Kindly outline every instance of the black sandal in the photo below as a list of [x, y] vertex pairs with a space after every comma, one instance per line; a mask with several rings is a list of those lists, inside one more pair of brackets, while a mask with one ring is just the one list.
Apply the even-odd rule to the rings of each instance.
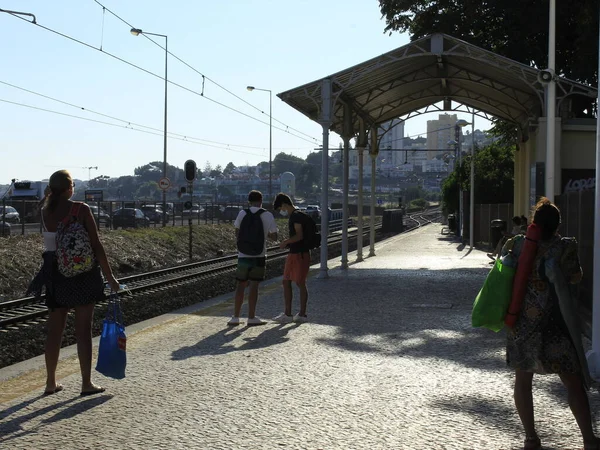
[[529, 437], [524, 440], [524, 443], [523, 450], [541, 450], [541, 442], [539, 437], [535, 436], [536, 437]]

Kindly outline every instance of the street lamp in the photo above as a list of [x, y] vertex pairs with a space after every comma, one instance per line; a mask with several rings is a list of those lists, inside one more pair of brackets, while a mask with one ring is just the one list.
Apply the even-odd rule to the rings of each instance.
[[27, 16], [32, 18], [31, 23], [36, 24], [37, 24], [35, 15], [31, 13], [23, 12], [8, 10], [0, 9], [0, 12], [2, 12], [17, 16]]
[[[165, 38], [165, 71], [164, 80], [165, 84], [164, 91], [164, 142], [163, 165], [163, 178], [167, 178], [167, 91], [168, 81], [167, 77], [168, 59], [168, 39], [166, 35], [154, 33], [145, 32], [137, 28], [131, 28], [130, 33], [135, 36], [142, 34], [163, 37]], [[162, 224], [164, 228], [166, 225], [166, 215], [167, 211], [166, 198], [166, 189], [162, 189], [162, 201], [163, 217]]]
[[251, 92], [255, 90], [260, 91], [269, 92], [269, 185], [268, 190], [269, 200], [272, 201], [272, 90], [256, 88], [253, 86], [247, 86], [247, 90]]
[[[458, 229], [459, 233], [459, 237], [462, 237], [463, 215], [463, 202], [462, 187], [459, 183], [459, 223], [460, 225]], [[460, 168], [462, 160], [461, 138], [460, 140], [461, 133], [457, 133], [457, 137], [458, 141], [457, 145], [458, 153], [458, 164]], [[470, 123], [463, 119], [461, 119], [456, 122], [455, 126], [458, 128], [462, 128], [470, 124]]]

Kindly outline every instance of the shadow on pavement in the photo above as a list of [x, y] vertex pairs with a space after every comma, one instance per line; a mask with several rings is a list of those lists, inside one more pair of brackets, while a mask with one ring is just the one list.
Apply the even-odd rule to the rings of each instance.
[[23, 401], [19, 403], [4, 410], [0, 411], [0, 423], [6, 419], [10, 415], [17, 412], [22, 409], [26, 408], [30, 405], [45, 397], [43, 394], [28, 400]]
[[[471, 313], [472, 303], [485, 278], [489, 268], [473, 269], [430, 270], [358, 269], [324, 283], [315, 284], [310, 296], [311, 322], [337, 327], [336, 337], [317, 338], [317, 342], [347, 351], [384, 354], [393, 357], [407, 357], [450, 361], [468, 368], [511, 374], [505, 363], [505, 331], [495, 333], [486, 329], [472, 328], [471, 323]], [[522, 428], [514, 410], [502, 408], [492, 403], [488, 405], [477, 405], [484, 400], [466, 398], [467, 406], [461, 409], [483, 420], [500, 420], [509, 430]], [[536, 389], [546, 392], [554, 397], [558, 407], [567, 406], [566, 391], [557, 375], [536, 375], [534, 383], [534, 398]], [[600, 393], [593, 391], [589, 393], [592, 414], [600, 408]], [[452, 411], [457, 408], [457, 403], [447, 403], [438, 406]]]
[[252, 350], [280, 344], [288, 340], [287, 333], [299, 325], [291, 322], [291, 324], [280, 324], [274, 327], [264, 327], [264, 331], [254, 337], [247, 337], [243, 338], [244, 343], [241, 345], [235, 345], [231, 343], [236, 339], [241, 337], [243, 332], [249, 328], [245, 327], [226, 328], [201, 340], [194, 345], [180, 348], [174, 351], [171, 356], [171, 360], [184, 360], [189, 358], [210, 355], [219, 355], [229, 353], [235, 351]]
[[[24, 415], [18, 416], [10, 420], [5, 420], [6, 417], [22, 409], [27, 407], [42, 398], [41, 396], [20, 403], [1, 412], [0, 413], [0, 437], [0, 444], [25, 435], [37, 433], [43, 425], [74, 417], [76, 415], [84, 412], [109, 400], [112, 396], [108, 395], [104, 395], [78, 402], [79, 396], [48, 405]], [[34, 426], [29, 430], [24, 430], [22, 425], [38, 417], [59, 409], [70, 404], [67, 408], [59, 411], [54, 415], [46, 419], [42, 420], [41, 425]], [[7, 435], [12, 434], [12, 436]]]
[[107, 395], [106, 394], [92, 397], [82, 401], [75, 403], [64, 409], [58, 412], [54, 415], [42, 421], [43, 424], [48, 424], [60, 421], [60, 420], [69, 419], [104, 403], [113, 398], [113, 395]]

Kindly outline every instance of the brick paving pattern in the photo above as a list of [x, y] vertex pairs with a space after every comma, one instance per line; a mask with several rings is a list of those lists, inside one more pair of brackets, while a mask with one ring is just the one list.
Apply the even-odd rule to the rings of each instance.
[[[440, 233], [438, 224], [377, 244], [377, 256], [353, 265], [347, 273], [334, 269], [327, 280], [310, 277], [309, 323], [229, 328], [224, 324], [231, 313], [230, 302], [155, 325], [129, 336], [127, 379], [116, 381], [95, 377], [107, 390], [104, 395], [84, 398], [78, 397], [80, 377], [74, 357], [61, 362], [65, 391], [42, 398], [44, 369], [0, 383], [0, 448], [21, 449], [494, 449], [520, 448], [523, 437], [512, 399], [512, 373], [505, 368], [504, 334], [470, 328], [470, 308], [490, 266], [484, 252], [470, 251]], [[576, 423], [571, 415], [558, 376], [538, 376], [533, 379], [537, 426], [545, 449], [573, 449], [582, 447]], [[257, 314], [268, 318], [282, 311], [281, 287], [275, 283], [262, 291]], [[591, 393], [593, 412], [600, 404], [598, 392]]]

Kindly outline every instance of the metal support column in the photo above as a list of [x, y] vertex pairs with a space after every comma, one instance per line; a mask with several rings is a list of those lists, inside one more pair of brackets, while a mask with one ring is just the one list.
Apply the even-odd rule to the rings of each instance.
[[357, 147], [358, 155], [358, 202], [357, 209], [358, 207], [357, 222], [357, 256], [356, 261], [359, 262], [363, 261], [363, 199], [364, 191], [363, 193], [364, 165], [364, 147]]
[[375, 218], [376, 196], [376, 160], [378, 153], [378, 143], [377, 128], [375, 127], [371, 129], [371, 150], [370, 154], [371, 158], [371, 191], [370, 214], [370, 220], [369, 257], [375, 256]]
[[474, 247], [474, 202], [475, 204], [474, 195], [474, 190], [475, 172], [474, 168], [475, 150], [475, 137], [474, 133], [475, 129], [474, 121], [475, 115], [473, 111], [472, 116], [472, 135], [471, 157], [470, 172], [470, 217], [469, 232], [470, 248], [473, 249]]
[[556, 27], [555, 19], [556, 11], [556, 0], [550, 0], [549, 23], [548, 69], [552, 72], [553, 77], [547, 87], [546, 104], [547, 133], [546, 140], [545, 188], [545, 195], [549, 200], [553, 202], [555, 189], [554, 185], [555, 175], [555, 129], [556, 87], [556, 83], [554, 79], [555, 63], [555, 49]]
[[329, 128], [331, 124], [331, 79], [324, 79], [322, 86], [322, 99], [321, 122], [323, 133], [322, 168], [321, 205], [321, 237], [320, 260], [320, 267], [319, 278], [328, 278], [328, 224], [329, 220], [328, 207], [328, 178]]
[[[592, 334], [592, 349], [588, 351], [587, 358], [591, 377], [596, 381], [600, 381], [600, 205], [600, 184], [596, 181], [595, 192], [595, 211], [594, 228], [593, 275], [593, 289]], [[597, 118], [596, 143], [596, 179], [600, 173], [600, 113]], [[600, 72], [600, 59], [599, 61], [599, 74]], [[600, 89], [600, 79], [598, 85]], [[600, 41], [600, 34], [598, 40]]]
[[[459, 204], [459, 217], [457, 229], [457, 235], [462, 241], [463, 235], [463, 222], [464, 218], [463, 211], [463, 188], [462, 183], [458, 182]], [[457, 145], [458, 153], [457, 157], [458, 163], [458, 167], [460, 168], [462, 164], [462, 140], [461, 138], [462, 132], [459, 128], [457, 139]]]
[[349, 137], [344, 137], [343, 161], [343, 199], [342, 206], [343, 210], [342, 237], [342, 245], [341, 268], [342, 270], [348, 269], [348, 221], [349, 217], [348, 210], [349, 174], [349, 149], [350, 141]]

